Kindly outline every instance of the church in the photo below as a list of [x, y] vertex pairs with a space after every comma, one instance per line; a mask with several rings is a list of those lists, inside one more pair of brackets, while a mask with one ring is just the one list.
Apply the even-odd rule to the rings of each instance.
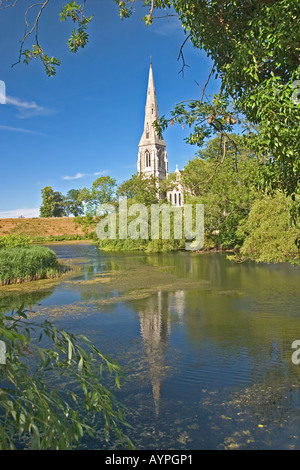
[[[153, 176], [161, 180], [163, 180], [168, 177], [168, 159], [167, 155], [166, 144], [162, 136], [158, 134], [153, 126], [153, 122], [159, 119], [158, 107], [153, 74], [152, 63], [150, 62], [149, 76], [148, 81], [147, 95], [145, 109], [144, 128], [142, 136], [139, 143], [139, 147], [137, 167], [137, 173], [147, 176]], [[168, 190], [166, 196], [171, 205], [182, 206], [184, 202], [183, 195], [183, 188], [181, 182], [181, 174], [176, 164], [176, 169], [175, 173], [176, 179], [176, 183], [178, 182], [172, 190]]]

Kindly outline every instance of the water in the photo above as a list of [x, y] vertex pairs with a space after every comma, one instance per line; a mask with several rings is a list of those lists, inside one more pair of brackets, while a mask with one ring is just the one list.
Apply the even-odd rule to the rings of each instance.
[[[299, 394], [300, 365], [292, 364], [293, 340], [300, 339], [300, 268], [286, 264], [260, 265], [250, 262], [239, 264], [229, 261], [224, 254], [199, 255], [192, 253], [152, 254], [101, 253], [96, 246], [85, 244], [51, 245], [59, 258], [75, 267], [73, 273], [59, 282], [38, 282], [35, 288], [23, 286], [9, 296], [10, 289], [0, 289], [0, 304], [5, 311], [21, 302], [42, 318], [47, 318], [69, 331], [86, 334], [102, 352], [114, 358], [123, 367], [127, 380], [116, 395], [131, 411], [127, 418], [134, 428], [128, 432], [137, 449], [300, 449], [300, 425]], [[84, 439], [83, 448], [95, 449], [105, 447], [100, 434], [96, 439]], [[111, 442], [108, 449], [116, 445]]]

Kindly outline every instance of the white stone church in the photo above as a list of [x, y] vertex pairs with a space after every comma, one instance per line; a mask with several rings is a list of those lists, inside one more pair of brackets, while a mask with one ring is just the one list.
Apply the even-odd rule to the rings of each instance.
[[[152, 65], [150, 62], [150, 66], [145, 111], [144, 130], [139, 145], [137, 168], [137, 173], [156, 177], [162, 180], [168, 177], [168, 161], [166, 147], [166, 143], [161, 135], [160, 137], [153, 126], [153, 122], [159, 119], [158, 107], [153, 75]], [[171, 204], [177, 206], [182, 206], [184, 202], [183, 197], [183, 188], [181, 182], [181, 174], [176, 164], [176, 181], [178, 182], [172, 190], [167, 191], [166, 197]]]

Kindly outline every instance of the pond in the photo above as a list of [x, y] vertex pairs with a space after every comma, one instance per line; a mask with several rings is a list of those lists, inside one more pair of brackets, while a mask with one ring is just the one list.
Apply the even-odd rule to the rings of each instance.
[[[300, 268], [288, 264], [260, 265], [250, 262], [238, 264], [228, 260], [226, 254], [198, 254], [187, 252], [164, 254], [122, 253], [102, 253], [94, 244], [51, 244], [58, 257], [74, 267], [72, 273], [58, 281], [39, 281], [34, 285], [0, 290], [0, 307], [6, 311], [23, 303], [35, 315], [47, 318], [68, 331], [87, 335], [102, 352], [116, 360], [123, 368], [127, 378], [116, 395], [131, 411], [127, 418], [133, 428], [127, 432], [137, 449], [159, 450], [230, 449], [300, 449], [300, 366], [292, 362], [292, 343], [300, 338]], [[106, 447], [99, 432], [99, 438], [83, 440], [82, 448], [99, 449]], [[113, 442], [105, 448], [113, 448]]]

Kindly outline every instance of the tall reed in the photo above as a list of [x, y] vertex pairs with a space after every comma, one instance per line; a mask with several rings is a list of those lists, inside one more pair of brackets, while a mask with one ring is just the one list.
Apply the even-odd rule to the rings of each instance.
[[4, 285], [54, 277], [58, 276], [64, 269], [62, 265], [58, 261], [54, 252], [48, 248], [39, 246], [30, 246], [24, 247], [0, 248], [0, 285]]

